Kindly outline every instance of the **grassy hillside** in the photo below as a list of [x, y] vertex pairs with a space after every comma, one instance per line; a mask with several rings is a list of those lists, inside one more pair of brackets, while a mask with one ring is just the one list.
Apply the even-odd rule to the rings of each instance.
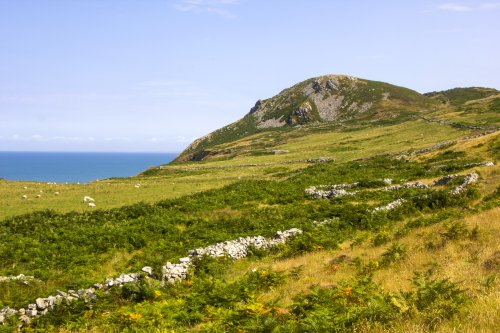
[[[500, 139], [499, 132], [451, 125], [460, 110], [428, 103], [429, 108], [419, 112], [421, 95], [415, 95], [416, 101], [408, 101], [408, 113], [391, 117], [378, 117], [383, 108], [361, 118], [260, 131], [218, 144], [216, 150], [229, 152], [223, 156], [153, 168], [137, 177], [71, 185], [0, 181], [0, 240], [0, 276], [33, 275], [33, 281], [0, 281], [0, 308], [25, 308], [36, 299], [71, 289], [87, 288], [106, 279], [151, 265], [154, 275], [161, 276], [162, 266], [187, 255], [188, 250], [246, 236], [271, 236], [278, 230], [300, 228], [304, 234], [270, 251], [251, 249], [249, 257], [237, 261], [226, 258], [201, 260], [191, 269], [187, 279], [174, 285], [161, 285], [157, 280], [144, 278], [135, 283], [96, 292], [97, 298], [64, 303], [22, 328], [30, 332], [420, 332], [496, 332], [500, 330], [500, 229], [497, 222], [500, 218]], [[350, 195], [317, 200], [304, 191], [311, 186], [355, 183]], [[468, 124], [482, 118], [487, 125], [498, 124], [498, 115], [483, 98], [465, 103], [479, 103], [483, 108], [479, 116], [467, 112], [462, 115]], [[418, 181], [431, 185], [434, 180], [449, 174], [456, 175], [451, 182], [426, 188], [405, 187], [386, 191], [388, 178], [396, 186]], [[472, 172], [480, 178], [457, 195], [450, 194]], [[0, 332], [15, 331], [19, 321], [4, 316]], [[94, 196], [98, 209], [91, 209], [82, 203], [83, 195]], [[436, 122], [414, 117], [423, 113], [429, 119], [446, 121]], [[395, 202], [401, 202], [390, 210], [380, 209]]]
[[259, 100], [249, 113], [240, 120], [213, 132], [194, 142], [175, 160], [180, 162], [213, 159], [226, 159], [235, 155], [235, 151], [226, 145], [239, 141], [251, 135], [266, 135], [294, 133], [296, 128], [303, 127], [313, 130], [320, 124], [349, 126], [353, 124], [384, 124], [388, 122], [398, 123], [435, 106], [439, 104], [434, 100], [409, 89], [381, 82], [365, 80], [348, 76], [329, 75], [306, 80], [284, 90], [276, 96], [265, 100]]
[[[383, 153], [395, 153], [403, 150], [424, 148], [445, 141], [452, 141], [471, 135], [475, 131], [455, 128], [413, 119], [399, 124], [381, 126], [358, 125], [354, 124], [348, 127], [338, 127], [327, 125], [299, 129], [295, 131], [262, 133], [249, 136], [223, 146], [232, 150], [231, 159], [212, 159], [208, 162], [196, 162], [166, 165], [148, 170], [138, 177], [109, 179], [87, 184], [48, 184], [44, 183], [0, 180], [0, 203], [3, 208], [0, 212], [0, 218], [45, 209], [50, 209], [60, 212], [87, 212], [92, 210], [83, 203], [83, 197], [87, 195], [95, 199], [98, 209], [109, 209], [131, 204], [141, 201], [152, 203], [162, 199], [173, 198], [206, 190], [216, 188], [245, 179], [274, 179], [292, 171], [308, 167], [318, 158], [328, 157], [340, 162], [362, 157], [368, 157]], [[274, 154], [273, 150], [284, 150], [288, 153]], [[22, 195], [28, 195], [28, 200], [21, 199]], [[137, 183], [142, 186], [136, 188]]]

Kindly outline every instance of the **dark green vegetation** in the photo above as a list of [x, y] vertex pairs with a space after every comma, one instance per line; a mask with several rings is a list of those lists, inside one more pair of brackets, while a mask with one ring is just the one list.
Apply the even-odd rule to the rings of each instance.
[[[29, 331], [52, 330], [59, 326], [79, 327], [78, 319], [85, 315], [85, 326], [96, 325], [102, 329], [131, 332], [175, 329], [179, 332], [191, 327], [200, 332], [343, 332], [362, 327], [367, 323], [388, 326], [395, 320], [404, 320], [418, 314], [428, 317], [427, 328], [433, 329], [442, 321], [455, 315], [469, 299], [464, 291], [457, 284], [445, 279], [436, 279], [424, 274], [415, 274], [412, 288], [409, 292], [391, 293], [383, 290], [373, 282], [371, 274], [362, 274], [340, 285], [326, 288], [312, 286], [308, 293], [296, 296], [290, 308], [284, 308], [271, 303], [260, 303], [255, 296], [259, 293], [280, 285], [301, 272], [286, 274], [266, 269], [252, 271], [231, 282], [226, 280], [223, 273], [227, 268], [227, 263], [217, 260], [206, 264], [202, 273], [196, 272], [188, 282], [163, 288], [156, 284], [144, 282], [114, 290], [109, 294], [101, 295], [99, 301], [60, 306]], [[101, 312], [110, 313], [103, 318]]]
[[[153, 204], [138, 204], [117, 209], [81, 214], [58, 214], [48, 211], [18, 216], [2, 221], [0, 225], [1, 249], [1, 275], [31, 274], [41, 281], [25, 285], [15, 282], [2, 285], [0, 296], [0, 306], [20, 307], [32, 301], [36, 296], [53, 294], [57, 289], [64, 290], [88, 286], [105, 278], [106, 272], [89, 273], [110, 260], [118, 252], [136, 253], [119, 265], [124, 269], [135, 272], [145, 265], [152, 265], [158, 273], [159, 267], [167, 261], [185, 255], [188, 249], [242, 236], [259, 234], [270, 237], [275, 230], [296, 227], [305, 229], [305, 235], [279, 249], [280, 257], [292, 257], [321, 248], [334, 248], [357, 230], [377, 231], [394, 222], [432, 210], [445, 211], [466, 205], [476, 196], [474, 189], [454, 198], [448, 195], [451, 185], [438, 191], [408, 189], [395, 192], [364, 192], [355, 198], [349, 197], [332, 200], [313, 200], [305, 196], [304, 188], [312, 184], [328, 184], [361, 181], [361, 188], [380, 187], [382, 178], [391, 178], [398, 182], [443, 175], [449, 172], [451, 165], [443, 166], [441, 162], [454, 154], [453, 171], [461, 171], [473, 160], [446, 151], [426, 163], [410, 163], [385, 156], [342, 164], [329, 163], [312, 166], [291, 177], [278, 181], [243, 181], [218, 190], [214, 190], [176, 200], [167, 200]], [[191, 302], [197, 306], [191, 314], [177, 313], [170, 327], [191, 326], [207, 320], [207, 307], [215, 309], [226, 306], [226, 302], [245, 304], [255, 289], [214, 281], [211, 275], [194, 275], [192, 288], [185, 285], [167, 288], [169, 293], [186, 295], [175, 301], [177, 305]], [[406, 198], [410, 203], [388, 213], [371, 213], [373, 207], [385, 204], [398, 198]], [[402, 249], [394, 246], [383, 256], [381, 263], [385, 265], [395, 261], [404, 254]], [[211, 297], [218, 299], [220, 295], [208, 296], [199, 288], [225, 293], [232, 298], [221, 303], [211, 303]], [[33, 327], [58, 324], [61, 316], [54, 314], [35, 323]], [[327, 227], [313, 228], [310, 221], [338, 217], [338, 221]], [[298, 319], [308, 317], [307, 307], [297, 312], [294, 325], [313, 325]], [[261, 325], [260, 320], [267, 320], [259, 314], [256, 319], [251, 316], [245, 320]], [[222, 291], [215, 291], [206, 283], [223, 283]], [[139, 300], [155, 298], [148, 294], [136, 296]], [[83, 305], [77, 310], [82, 316], [84, 309], [95, 311]], [[243, 294], [234, 292], [233, 287], [246, 289]], [[123, 326], [123, 317], [113, 318]], [[232, 325], [236, 326], [241, 321], [235, 318]], [[248, 283], [248, 276], [238, 283]], [[70, 316], [64, 320], [68, 323], [74, 318]], [[140, 325], [153, 325], [148, 320]], [[137, 293], [145, 293], [139, 285]], [[210, 297], [202, 302], [198, 297]], [[280, 320], [268, 324], [280, 325]], [[73, 306], [59, 311], [70, 311]], [[376, 294], [383, 300], [387, 296]], [[361, 314], [359, 320], [368, 318]], [[370, 291], [374, 288], [370, 281]], [[161, 289], [162, 294], [168, 291]]]
[[[235, 262], [227, 258], [199, 260], [181, 284], [161, 286], [159, 281], [146, 279], [104, 292], [99, 290], [97, 300], [81, 300], [61, 305], [22, 329], [33, 332], [412, 332], [499, 331], [500, 254], [498, 247], [500, 237], [499, 134], [454, 125], [458, 123], [497, 126], [496, 89], [459, 89], [426, 95], [384, 83], [344, 77], [329, 76], [308, 80], [256, 105], [250, 114], [193, 145], [180, 157], [202, 161], [151, 169], [125, 184], [122, 195], [149, 198], [148, 202], [85, 212], [41, 210], [25, 215], [28, 205], [0, 222], [0, 276], [32, 275], [36, 278], [26, 283], [18, 281], [0, 281], [0, 307], [19, 308], [61, 290], [86, 288], [106, 278], [152, 266], [157, 277], [161, 274], [161, 265], [185, 256], [188, 250], [244, 236], [271, 236], [278, 230], [301, 228], [305, 233], [270, 251], [251, 249], [249, 257]], [[325, 184], [356, 183], [357, 195], [317, 200], [306, 195], [305, 188]], [[459, 174], [449, 184], [426, 189], [410, 188], [383, 192], [386, 177], [396, 185], [419, 180], [429, 184], [436, 178], [449, 174]], [[477, 172], [481, 178], [458, 195], [449, 192], [463, 182], [466, 173]], [[281, 117], [284, 126], [263, 128], [257, 124]], [[392, 210], [373, 210], [403, 198], [405, 203]], [[0, 325], [0, 331], [12, 332], [18, 324], [13, 317], [8, 325]], [[146, 196], [154, 191], [155, 195], [179, 191], [180, 195], [165, 195], [160, 202]], [[324, 123], [326, 101], [332, 105], [332, 120]], [[107, 183], [95, 194], [112, 195]], [[494, 166], [477, 166], [483, 161], [494, 161]], [[141, 192], [131, 185], [141, 181]], [[315, 227], [313, 221], [331, 221]]]
[[472, 87], [468, 88], [456, 88], [444, 91], [436, 92], [432, 92], [424, 94], [424, 95], [432, 98], [438, 100], [443, 103], [449, 103], [455, 106], [459, 106], [464, 104], [470, 101], [482, 99], [499, 94], [500, 93], [496, 89], [477, 87]]

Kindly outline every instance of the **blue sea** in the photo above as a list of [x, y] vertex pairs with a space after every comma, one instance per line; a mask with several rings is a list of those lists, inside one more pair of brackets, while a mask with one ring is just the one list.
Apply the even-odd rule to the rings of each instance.
[[85, 183], [95, 180], [116, 177], [127, 177], [135, 175], [150, 167], [168, 163], [176, 157], [178, 153], [97, 153], [65, 152], [0, 152], [0, 178], [11, 180], [23, 180], [49, 182]]

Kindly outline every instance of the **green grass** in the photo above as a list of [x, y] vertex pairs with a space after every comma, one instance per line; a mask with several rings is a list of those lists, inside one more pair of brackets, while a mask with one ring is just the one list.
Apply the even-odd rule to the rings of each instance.
[[[127, 286], [99, 296], [99, 300], [59, 307], [47, 317], [35, 321], [28, 331], [40, 332], [155, 331], [234, 332], [239, 331], [336, 331], [340, 332], [457, 331], [495, 332], [499, 330], [498, 272], [484, 262], [495, 262], [498, 237], [500, 167], [470, 167], [470, 163], [489, 160], [498, 162], [498, 132], [471, 139], [476, 132], [410, 118], [414, 108], [400, 118], [308, 126], [292, 130], [264, 131], [220, 141], [214, 149], [232, 151], [229, 155], [199, 162], [177, 163], [147, 170], [141, 176], [80, 184], [52, 184], [0, 180], [0, 275], [35, 275], [36, 280], [27, 285], [16, 282], [1, 282], [0, 306], [21, 307], [55, 291], [87, 287], [107, 277], [140, 270], [145, 265], [152, 266], [157, 274], [164, 263], [186, 255], [187, 250], [246, 235], [271, 236], [276, 230], [297, 227], [305, 230], [302, 236], [270, 252], [256, 251], [248, 258], [238, 262], [213, 260], [200, 262], [187, 281], [177, 285], [163, 287], [155, 282]], [[418, 180], [428, 183], [447, 173], [463, 174], [474, 170], [480, 174], [480, 181], [458, 197], [448, 193], [462, 178], [442, 187], [426, 190], [372, 191], [382, 186], [384, 178], [392, 178], [395, 184]], [[358, 195], [327, 200], [315, 200], [305, 195], [304, 188], [313, 185], [347, 183], [360, 182]], [[401, 151], [412, 151], [443, 142], [451, 144], [408, 160], [395, 158]], [[407, 203], [393, 211], [372, 213], [373, 209], [402, 197]], [[460, 111], [435, 108], [432, 116], [452, 119]], [[91, 209], [82, 202], [84, 194], [96, 199], [97, 209]], [[310, 222], [336, 218], [331, 224], [314, 228]], [[306, 160], [329, 156], [335, 161], [315, 164]], [[286, 154], [274, 155], [273, 149], [288, 150]], [[366, 86], [377, 90], [378, 82]]]

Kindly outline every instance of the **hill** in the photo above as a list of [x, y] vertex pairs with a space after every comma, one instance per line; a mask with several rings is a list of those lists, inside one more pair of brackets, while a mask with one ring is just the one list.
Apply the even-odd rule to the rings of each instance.
[[365, 80], [349, 76], [333, 75], [328, 75], [306, 80], [284, 90], [272, 98], [257, 101], [248, 114], [238, 121], [213, 132], [193, 142], [176, 160], [177, 162], [206, 160], [208, 158], [234, 156], [233, 150], [217, 147], [257, 133], [277, 131], [286, 132], [297, 128], [317, 126], [323, 124], [333, 124], [358, 123], [367, 122], [372, 124], [390, 120], [395, 121], [400, 121], [431, 107], [435, 101], [409, 89], [395, 86], [387, 83]]
[[[428, 332], [496, 332], [500, 330], [500, 261], [499, 252], [500, 188], [498, 112], [490, 107], [495, 94], [464, 99], [456, 105], [387, 84], [345, 77], [326, 76], [303, 82], [280, 93], [292, 97], [292, 90], [311, 88], [317, 80], [324, 91], [330, 78], [337, 78], [341, 85], [380, 86], [382, 94], [368, 102], [362, 94], [351, 99], [359, 105], [374, 103], [347, 116], [343, 108], [334, 121], [315, 118], [304, 123], [286, 122], [278, 127], [257, 128], [251, 133], [240, 132], [203, 143], [206, 151], [231, 151], [227, 153], [207, 155], [200, 161], [186, 161], [155, 167], [131, 179], [114, 179], [76, 186], [0, 181], [0, 204], [9, 212], [0, 223], [0, 332], [19, 328], [35, 332], [115, 332], [119, 331], [198, 332]], [[20, 195], [27, 190], [36, 193], [59, 190], [60, 196], [21, 201]], [[264, 116], [271, 110], [269, 99], [244, 117], [253, 121]], [[81, 197], [91, 193], [99, 209], [82, 206]], [[480, 110], [469, 112], [468, 105], [477, 105]], [[383, 99], [388, 90], [394, 98]]]

